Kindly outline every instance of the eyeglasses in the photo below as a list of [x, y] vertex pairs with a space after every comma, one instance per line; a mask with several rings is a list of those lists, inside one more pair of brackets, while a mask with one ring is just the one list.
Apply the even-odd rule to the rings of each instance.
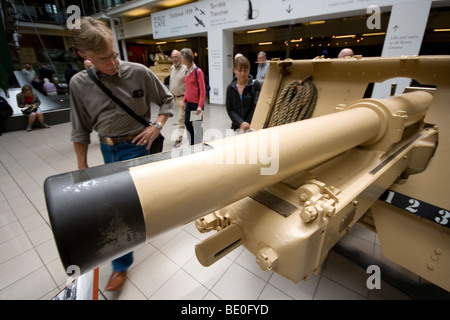
[[106, 58], [94, 59], [88, 57], [89, 60], [100, 64], [105, 64], [112, 60], [113, 58], [113, 60], [117, 58], [118, 57], [118, 53], [117, 52], [113, 52], [110, 56]]

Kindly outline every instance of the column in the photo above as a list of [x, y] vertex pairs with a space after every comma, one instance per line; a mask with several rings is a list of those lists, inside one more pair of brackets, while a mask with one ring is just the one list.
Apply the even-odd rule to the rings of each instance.
[[[114, 46], [116, 50], [119, 54], [119, 58], [122, 59], [123, 59], [120, 49], [119, 43], [118, 40], [117, 28], [115, 22], [114, 18], [110, 18], [110, 27], [112, 31], [114, 38]], [[125, 49], [126, 51], [126, 48]]]
[[209, 71], [209, 83], [211, 88], [210, 93], [210, 103], [215, 104], [225, 104], [226, 94], [226, 88], [233, 78], [233, 30], [212, 30], [208, 32], [208, 49]]

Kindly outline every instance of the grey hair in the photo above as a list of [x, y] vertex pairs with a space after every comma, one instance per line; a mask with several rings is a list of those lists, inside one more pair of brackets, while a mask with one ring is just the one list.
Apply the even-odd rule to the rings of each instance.
[[183, 48], [180, 52], [181, 57], [191, 63], [194, 61], [194, 56], [193, 51], [189, 48]]

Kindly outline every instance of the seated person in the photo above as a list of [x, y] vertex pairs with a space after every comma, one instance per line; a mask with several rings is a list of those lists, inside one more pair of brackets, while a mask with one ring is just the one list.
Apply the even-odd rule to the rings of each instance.
[[38, 76], [36, 76], [34, 80], [31, 83], [34, 89], [35, 89], [44, 95], [48, 95], [47, 94], [44, 89], [43, 84], [40, 80]]
[[54, 83], [50, 82], [48, 78], [44, 78], [44, 82], [43, 87], [48, 96], [53, 95], [57, 95], [57, 89]]
[[[40, 108], [41, 101], [36, 93], [34, 93], [32, 87], [28, 85], [24, 85], [21, 92], [17, 94], [16, 98], [18, 107], [21, 108], [23, 113], [28, 116], [28, 122], [26, 130], [31, 132], [33, 124], [37, 119], [40, 124], [40, 127], [47, 128], [51, 127], [44, 122], [44, 117]], [[27, 114], [26, 112], [26, 108], [34, 106], [36, 108]]]

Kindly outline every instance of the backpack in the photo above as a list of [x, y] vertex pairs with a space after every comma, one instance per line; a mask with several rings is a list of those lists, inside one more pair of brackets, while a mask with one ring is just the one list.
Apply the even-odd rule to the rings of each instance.
[[0, 119], [5, 119], [9, 117], [13, 114], [13, 110], [12, 108], [7, 101], [7, 100], [2, 97], [0, 97]]
[[[208, 76], [204, 73], [204, 77], [206, 93], [206, 96], [209, 96], [210, 89]], [[195, 74], [197, 80], [197, 70], [200, 68], [198, 67], [195, 68]]]

